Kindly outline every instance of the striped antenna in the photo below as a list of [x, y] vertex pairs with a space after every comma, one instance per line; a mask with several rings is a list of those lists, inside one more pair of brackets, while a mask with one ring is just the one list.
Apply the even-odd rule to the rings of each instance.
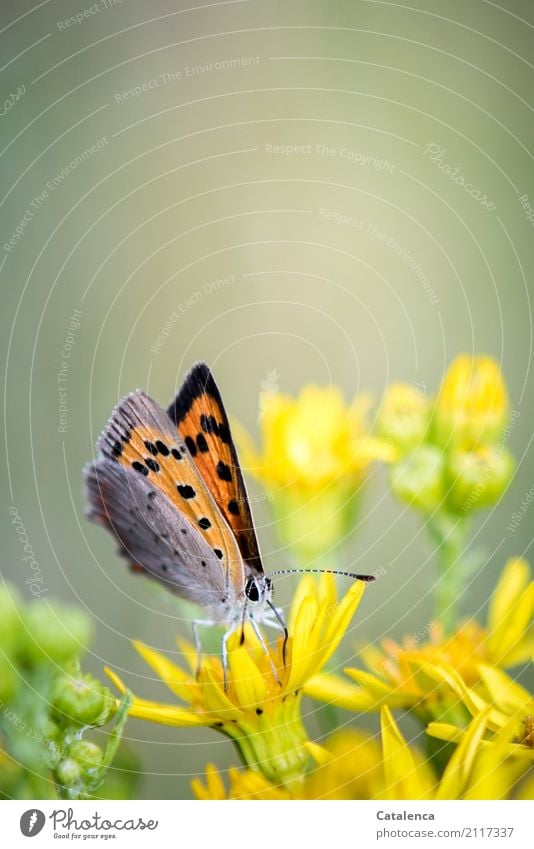
[[276, 575], [295, 573], [313, 573], [322, 574], [324, 573], [338, 575], [366, 582], [372, 582], [376, 580], [375, 575], [365, 575], [342, 571], [327, 569], [290, 569], [278, 570], [268, 573], [266, 577], [270, 577]]

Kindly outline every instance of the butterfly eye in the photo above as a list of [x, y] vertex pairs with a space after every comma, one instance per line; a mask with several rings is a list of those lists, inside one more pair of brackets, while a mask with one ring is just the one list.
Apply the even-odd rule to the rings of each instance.
[[260, 598], [259, 588], [256, 582], [253, 578], [249, 578], [246, 584], [245, 589], [245, 593], [247, 598], [252, 602], [258, 602]]

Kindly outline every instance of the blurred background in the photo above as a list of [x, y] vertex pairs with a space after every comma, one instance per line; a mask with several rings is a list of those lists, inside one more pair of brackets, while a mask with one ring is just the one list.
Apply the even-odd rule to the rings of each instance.
[[[2, 2], [1, 201], [2, 358], [5, 363], [2, 542], [2, 574], [27, 597], [29, 571], [8, 509], [16, 506], [40, 568], [46, 595], [84, 606], [96, 623], [96, 637], [83, 666], [101, 677], [104, 663], [117, 670], [139, 695], [168, 698], [129, 645], [134, 637], [177, 656], [175, 635], [189, 635], [189, 626], [171, 596], [128, 572], [110, 537], [85, 519], [81, 473], [115, 402], [132, 388], [141, 387], [166, 406], [193, 361], [204, 358], [213, 369], [230, 413], [256, 435], [259, 393], [266, 381], [273, 391], [294, 393], [304, 384], [340, 385], [347, 401], [364, 390], [379, 400], [388, 383], [403, 379], [431, 395], [457, 352], [489, 353], [501, 363], [516, 415], [508, 444], [518, 460], [516, 481], [503, 502], [476, 518], [476, 543], [483, 541], [488, 557], [466, 591], [464, 611], [481, 615], [507, 556], [530, 554], [531, 521], [507, 528], [532, 484], [531, 282], [534, 267], [533, 68], [534, 9], [528, 0], [495, 3], [434, 0], [404, 6], [384, 0], [187, 2], [126, 0], [13, 2]], [[361, 643], [414, 632], [428, 624], [433, 576], [420, 518], [390, 497], [385, 469], [378, 466], [367, 486], [346, 560], [361, 571], [388, 570], [365, 597], [344, 649], [348, 658]], [[139, 798], [188, 798], [190, 778], [213, 760], [222, 768], [237, 761], [231, 744], [207, 730], [168, 729], [131, 720], [125, 734], [142, 759]], [[253, 507], [267, 569], [286, 564], [266, 502], [258, 498]], [[293, 584], [280, 581], [278, 600], [287, 605]], [[312, 728], [318, 706], [308, 704]]]

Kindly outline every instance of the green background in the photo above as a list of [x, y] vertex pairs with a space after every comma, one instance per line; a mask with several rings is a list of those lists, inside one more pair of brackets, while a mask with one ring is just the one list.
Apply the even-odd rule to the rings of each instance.
[[[166, 695], [129, 646], [134, 637], [172, 653], [175, 633], [189, 634], [172, 597], [127, 572], [109, 536], [84, 518], [81, 471], [115, 402], [128, 391], [140, 386], [165, 405], [192, 363], [202, 357], [213, 367], [229, 411], [256, 432], [260, 384], [269, 379], [281, 391], [296, 392], [304, 383], [340, 384], [347, 399], [364, 390], [379, 396], [392, 380], [415, 382], [432, 395], [451, 359], [460, 351], [492, 354], [502, 364], [516, 416], [508, 444], [519, 461], [514, 486], [498, 507], [479, 516], [474, 543], [486, 547], [485, 564], [465, 591], [465, 612], [482, 612], [507, 556], [529, 554], [531, 518], [529, 512], [514, 532], [506, 529], [532, 484], [532, 320], [530, 302], [534, 230], [519, 199], [526, 195], [534, 207], [533, 128], [534, 9], [531, 2], [345, 2], [221, 2], [209, 5], [131, 0], [94, 6], [50, 0], [41, 4], [2, 2], [2, 101], [23, 86], [22, 96], [0, 117], [2, 234], [0, 261], [5, 443], [1, 475], [6, 497], [2, 520], [3, 573], [28, 597], [28, 576], [8, 509], [16, 505], [41, 568], [47, 593], [84, 606], [96, 622], [96, 637], [84, 664], [95, 673], [108, 663], [146, 698]], [[424, 629], [431, 616], [432, 563], [419, 517], [395, 503], [388, 490], [386, 469], [378, 467], [367, 489], [345, 562], [363, 572], [383, 567], [387, 574], [367, 592], [344, 648], [348, 657], [359, 643]], [[236, 761], [231, 745], [210, 731], [175, 730], [131, 720], [126, 734], [142, 757], [141, 797], [188, 797], [190, 777], [212, 760], [223, 767]], [[267, 569], [287, 565], [265, 502], [253, 505]], [[82, 310], [68, 362], [65, 432], [60, 432], [58, 375], [73, 310]], [[173, 311], [179, 315], [158, 354], [151, 350]], [[34, 213], [11, 250], [5, 248], [28, 208]], [[442, 168], [449, 166], [480, 194], [472, 196]], [[73, 167], [68, 164], [102, 138], [101, 148]], [[57, 174], [64, 174], [40, 205], [36, 200]], [[288, 602], [290, 581], [279, 581], [279, 601]], [[88, 17], [67, 27], [64, 20], [86, 9]], [[310, 728], [317, 728], [317, 706], [309, 704]], [[432, 162], [427, 145], [442, 154]]]

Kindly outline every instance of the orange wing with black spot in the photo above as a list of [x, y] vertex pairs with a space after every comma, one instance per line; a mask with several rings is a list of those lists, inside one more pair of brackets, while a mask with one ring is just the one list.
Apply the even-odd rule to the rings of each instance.
[[175, 424], [196, 466], [223, 515], [234, 533], [244, 561], [255, 571], [262, 574], [263, 568], [246, 489], [228, 419], [219, 390], [208, 366], [202, 362], [196, 364], [188, 374], [176, 398], [166, 412]]
[[192, 586], [197, 591], [208, 578], [218, 586], [219, 580], [238, 596], [244, 589], [244, 570], [242, 557], [234, 535], [179, 434], [163, 409], [145, 394], [139, 391], [124, 398], [114, 411], [98, 443], [99, 458], [85, 471], [92, 518], [109, 527], [117, 536], [123, 552], [137, 568], [141, 567], [156, 577], [174, 583], [178, 592], [190, 598]]

